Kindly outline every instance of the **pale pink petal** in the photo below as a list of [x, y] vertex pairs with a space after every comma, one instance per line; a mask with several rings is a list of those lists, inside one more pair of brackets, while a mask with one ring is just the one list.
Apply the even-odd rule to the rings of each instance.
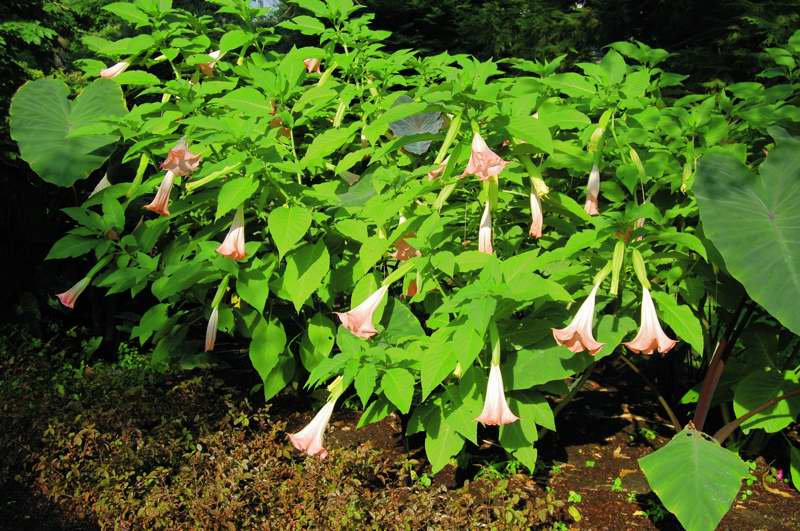
[[112, 79], [124, 72], [130, 65], [130, 63], [125, 61], [120, 62], [112, 66], [104, 69], [100, 71], [100, 77], [107, 79]]
[[221, 50], [216, 50], [207, 54], [215, 60], [207, 63], [198, 64], [198, 66], [202, 73], [208, 77], [214, 77], [214, 68], [217, 61], [222, 55]]
[[475, 175], [482, 181], [497, 177], [508, 163], [491, 150], [479, 133], [475, 133], [473, 137], [471, 155], [463, 175]]
[[584, 210], [590, 215], [598, 215], [599, 211], [600, 174], [599, 169], [596, 163], [592, 168], [587, 185], [587, 195]]
[[83, 291], [87, 288], [90, 283], [90, 278], [83, 278], [65, 292], [56, 295], [62, 304], [69, 309], [73, 309], [76, 301]]
[[504, 393], [504, 388], [501, 371], [499, 365], [491, 364], [484, 406], [481, 414], [475, 419], [479, 422], [485, 425], [501, 425], [510, 424], [518, 420], [518, 417], [513, 414], [508, 406]]
[[167, 171], [163, 179], [153, 200], [143, 208], [167, 217], [170, 215], [168, 209], [171, 191], [174, 181], [174, 175], [172, 171]]
[[381, 303], [388, 289], [388, 286], [382, 286], [356, 307], [345, 313], [336, 312], [343, 326], [356, 336], [363, 339], [368, 339], [377, 333], [373, 323], [373, 317], [375, 312]]
[[536, 192], [532, 190], [530, 193], [530, 200], [532, 220], [529, 232], [529, 235], [537, 239], [542, 236], [543, 220], [543, 213], [540, 200]]
[[326, 403], [309, 423], [300, 431], [288, 436], [295, 448], [311, 456], [317, 456], [321, 459], [325, 458], [328, 452], [323, 446], [324, 433], [330, 420], [335, 404], [335, 400], [331, 400]]
[[210, 352], [214, 350], [217, 333], [219, 316], [218, 306], [215, 306], [210, 315], [207, 326], [205, 340], [205, 345], [204, 352]]
[[430, 171], [427, 175], [429, 182], [438, 179], [444, 172], [446, 168], [449, 161], [449, 156], [443, 160], [436, 168]]
[[166, 160], [160, 165], [161, 169], [170, 171], [177, 176], [185, 176], [195, 171], [199, 166], [201, 160], [200, 156], [192, 153], [188, 148], [188, 144], [186, 138], [182, 137], [175, 146], [169, 151]]
[[320, 59], [316, 58], [308, 58], [303, 61], [307, 71], [307, 73], [321, 73], [321, 63]]
[[661, 327], [654, 304], [649, 291], [647, 288], [643, 288], [643, 292], [641, 310], [641, 322], [639, 330], [636, 336], [632, 341], [624, 343], [625, 347], [633, 352], [643, 354], [651, 354], [657, 351], [664, 354], [670, 351], [678, 342], [672, 339], [667, 336]]
[[587, 298], [582, 304], [571, 323], [566, 327], [562, 329], [552, 329], [553, 336], [558, 345], [564, 346], [573, 352], [581, 352], [585, 350], [592, 355], [597, 354], [604, 345], [604, 343], [599, 343], [594, 339], [592, 330], [596, 295], [599, 285], [595, 285]]
[[217, 248], [217, 252], [226, 257], [235, 260], [241, 260], [246, 258], [243, 208], [239, 207], [236, 212], [231, 226], [224, 240]]
[[492, 235], [492, 224], [490, 202], [486, 201], [485, 208], [481, 218], [479, 229], [479, 251], [488, 254], [493, 254]]

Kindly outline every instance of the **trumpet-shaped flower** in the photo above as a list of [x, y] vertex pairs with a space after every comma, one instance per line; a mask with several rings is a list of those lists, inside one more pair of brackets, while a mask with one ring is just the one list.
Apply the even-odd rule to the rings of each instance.
[[147, 205], [144, 208], [165, 217], [170, 215], [168, 210], [170, 195], [174, 182], [174, 175], [172, 171], [167, 171], [163, 179], [153, 200]]
[[482, 181], [497, 177], [508, 163], [490, 149], [479, 133], [475, 133], [473, 137], [471, 155], [463, 175], [467, 175], [471, 174], [477, 176]]
[[235, 260], [240, 260], [246, 258], [244, 227], [244, 221], [243, 208], [239, 207], [236, 212], [231, 226], [224, 240], [217, 248], [217, 252], [226, 257]]
[[308, 73], [321, 73], [321, 63], [320, 59], [316, 58], [308, 58], [303, 61], [305, 66]]
[[335, 398], [326, 403], [309, 423], [300, 431], [288, 436], [295, 448], [311, 456], [317, 456], [321, 459], [325, 459], [328, 453], [323, 446], [324, 433], [329, 423], [335, 404]]
[[592, 331], [596, 293], [600, 284], [594, 286], [589, 295], [580, 307], [573, 320], [566, 328], [560, 329], [552, 329], [554, 338], [559, 345], [567, 347], [572, 352], [581, 352], [586, 350], [592, 355], [596, 355], [605, 344], [595, 341]]
[[543, 220], [543, 213], [540, 199], [535, 191], [531, 190], [530, 195], [530, 201], [532, 221], [529, 232], [530, 236], [537, 239], [542, 236]]
[[216, 50], [207, 54], [214, 59], [213, 61], [206, 63], [199, 64], [198, 66], [201, 72], [208, 77], [214, 77], [214, 68], [216, 63], [220, 58], [222, 54], [221, 50]]
[[513, 414], [508, 406], [504, 393], [504, 386], [500, 366], [495, 364], [491, 364], [490, 371], [483, 410], [476, 420], [485, 425], [501, 425], [510, 424], [518, 420], [518, 417]]
[[430, 171], [427, 175], [428, 181], [433, 181], [439, 178], [444, 172], [449, 162], [449, 155], [434, 169]]
[[182, 137], [174, 147], [170, 149], [166, 159], [161, 165], [161, 169], [170, 171], [177, 176], [185, 176], [195, 171], [199, 166], [201, 157], [189, 151], [186, 138]]
[[486, 201], [485, 208], [481, 218], [479, 229], [479, 251], [488, 254], [493, 254], [492, 235], [492, 224], [490, 202]]
[[377, 333], [373, 323], [373, 316], [388, 290], [388, 286], [382, 286], [356, 307], [345, 313], [336, 312], [343, 326], [356, 336], [363, 339], [368, 339]]
[[587, 195], [584, 208], [589, 215], [598, 215], [599, 213], [600, 172], [597, 164], [594, 164], [589, 177], [587, 185]]
[[108, 79], [112, 79], [121, 74], [130, 66], [130, 62], [123, 61], [119, 62], [112, 66], [104, 69], [100, 71], [99, 75], [103, 78]]
[[217, 333], [219, 316], [218, 306], [215, 306], [212, 311], [209, 318], [206, 331], [204, 350], [206, 352], [210, 352], [214, 350]]
[[668, 337], [662, 329], [648, 288], [643, 288], [641, 311], [641, 322], [639, 331], [633, 340], [624, 344], [631, 352], [646, 354], [651, 354], [657, 350], [660, 353], [664, 354], [670, 351], [678, 342]]
[[67, 291], [56, 295], [62, 304], [63, 305], [72, 310], [77, 299], [90, 283], [90, 279], [87, 276], [79, 281], [68, 290]]

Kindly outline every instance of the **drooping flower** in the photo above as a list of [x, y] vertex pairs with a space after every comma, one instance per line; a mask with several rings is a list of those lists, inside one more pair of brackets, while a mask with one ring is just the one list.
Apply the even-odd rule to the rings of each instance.
[[368, 339], [378, 333], [373, 324], [373, 316], [388, 290], [388, 286], [381, 286], [365, 300], [359, 305], [347, 312], [342, 313], [336, 312], [343, 326], [356, 336], [363, 339]]
[[638, 333], [632, 341], [624, 343], [625, 347], [635, 353], [646, 354], [651, 354], [657, 350], [660, 353], [664, 354], [670, 351], [678, 342], [672, 339], [667, 336], [661, 327], [649, 290], [643, 287], [641, 311], [641, 323]]
[[605, 344], [595, 341], [592, 330], [596, 294], [600, 284], [594, 286], [589, 295], [580, 307], [571, 323], [566, 327], [562, 329], [552, 329], [554, 338], [559, 345], [567, 347], [570, 351], [578, 353], [586, 350], [592, 355], [596, 355]]
[[130, 62], [123, 61], [117, 63], [110, 67], [104, 69], [100, 71], [99, 75], [103, 78], [108, 79], [112, 79], [121, 74], [130, 66]]
[[504, 386], [500, 366], [496, 364], [491, 364], [484, 406], [481, 414], [475, 419], [479, 422], [485, 425], [501, 425], [510, 424], [518, 420], [518, 417], [513, 414], [508, 406], [504, 393]]
[[587, 184], [587, 195], [584, 208], [589, 215], [599, 215], [600, 174], [598, 165], [594, 163]]
[[331, 399], [325, 404], [315, 416], [303, 429], [296, 433], [287, 435], [295, 448], [311, 456], [317, 456], [321, 459], [325, 459], [328, 453], [323, 446], [324, 433], [330, 420], [335, 404], [335, 399]]
[[246, 258], [244, 227], [244, 221], [243, 208], [240, 206], [236, 211], [232, 224], [224, 240], [217, 248], [217, 252], [226, 257], [235, 260], [240, 260]]
[[214, 59], [213, 61], [206, 63], [199, 64], [198, 66], [202, 73], [208, 77], [214, 77], [214, 68], [216, 63], [220, 58], [222, 54], [221, 50], [216, 50], [206, 54]]
[[303, 61], [305, 66], [308, 73], [321, 73], [321, 63], [320, 59], [316, 58], [308, 58]]
[[530, 236], [538, 239], [542, 236], [543, 220], [543, 213], [541, 203], [537, 193], [533, 189], [530, 192], [530, 200], [532, 221], [529, 232]]
[[90, 278], [84, 277], [68, 290], [62, 293], [56, 295], [62, 304], [62, 305], [72, 310], [77, 299], [90, 283]]
[[160, 167], [165, 170], [171, 171], [175, 176], [185, 176], [195, 171], [199, 166], [201, 157], [189, 151], [186, 138], [182, 137], [177, 143], [168, 153], [167, 157], [162, 163]]
[[472, 152], [467, 167], [462, 175], [475, 175], [482, 181], [497, 177], [508, 163], [490, 149], [479, 133], [475, 133], [472, 142]]
[[204, 351], [206, 352], [210, 352], [214, 350], [217, 333], [219, 316], [218, 306], [215, 306], [212, 311], [209, 318], [206, 331]]
[[481, 218], [479, 229], [479, 251], [488, 254], [493, 254], [492, 235], [492, 224], [490, 202], [486, 201], [485, 208]]
[[163, 179], [153, 200], [147, 205], [144, 208], [165, 217], [170, 215], [168, 209], [171, 191], [174, 181], [174, 175], [172, 171], [167, 171]]
[[89, 197], [93, 196], [112, 185], [108, 178], [108, 174], [106, 173], [97, 184], [90, 194]]
[[449, 155], [434, 169], [430, 171], [427, 175], [428, 181], [433, 181], [439, 178], [444, 172], [446, 168], [449, 161]]

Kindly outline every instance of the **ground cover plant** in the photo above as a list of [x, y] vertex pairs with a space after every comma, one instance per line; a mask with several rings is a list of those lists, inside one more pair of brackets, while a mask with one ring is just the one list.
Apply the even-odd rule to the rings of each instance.
[[[166, 0], [138, 0], [105, 6], [136, 31], [120, 41], [85, 36], [84, 43], [97, 55], [79, 63], [86, 75], [76, 95], [58, 79], [35, 80], [20, 88], [11, 104], [11, 133], [23, 157], [44, 181], [64, 188], [91, 177], [98, 185], [80, 206], [63, 209], [76, 226], [52, 247], [48, 260], [81, 259], [87, 273], [57, 296], [66, 308], [78, 308], [86, 289], [127, 296], [142, 314], [118, 327], [151, 353], [149, 364], [157, 370], [238, 364], [246, 356], [259, 379], [257, 391], [268, 402], [288, 389], [311, 389], [322, 402], [310, 424], [289, 436], [286, 444], [319, 459], [328, 455], [323, 436], [332, 414], [345, 401], [357, 401], [363, 409], [358, 428], [400, 413], [406, 436], [422, 435], [432, 474], [475, 453], [487, 435], [530, 472], [536, 469], [539, 437], [556, 429], [555, 417], [579, 392], [602, 359], [617, 359], [637, 372], [667, 355], [690, 385], [681, 402], [697, 405], [691, 422], [649, 382], [676, 435], [669, 443], [638, 461], [653, 491], [687, 529], [713, 529], [732, 505], [749, 470], [735, 450], [790, 427], [800, 408], [795, 301], [800, 292], [796, 214], [799, 201], [797, 75], [800, 35], [764, 52], [769, 63], [757, 81], [715, 85], [702, 94], [682, 89], [685, 77], [661, 68], [670, 53], [636, 42], [611, 43], [596, 63], [565, 64], [564, 55], [542, 62], [509, 58], [481, 61], [465, 55], [383, 52], [384, 32], [370, 29], [371, 16], [348, 0], [294, 2], [304, 13], [273, 27], [247, 1], [215, 0], [225, 21], [175, 8]], [[705, 433], [708, 410], [720, 405], [728, 421], [712, 437]], [[795, 465], [800, 458], [790, 439], [779, 435]], [[281, 48], [287, 32], [300, 47]]]

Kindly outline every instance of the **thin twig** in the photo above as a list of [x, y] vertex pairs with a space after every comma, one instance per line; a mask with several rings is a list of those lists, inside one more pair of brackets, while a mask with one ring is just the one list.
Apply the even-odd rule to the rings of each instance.
[[624, 354], [620, 354], [620, 357], [626, 365], [634, 371], [656, 395], [658, 400], [669, 417], [676, 432], [680, 432], [682, 430], [682, 426], [674, 412], [666, 400], [659, 391], [655, 384], [630, 360], [624, 355]]
[[763, 403], [747, 413], [729, 423], [724, 426], [714, 434], [714, 438], [721, 444], [734, 432], [736, 428], [756, 414], [774, 405], [783, 400], [795, 397], [796, 396], [800, 396], [800, 389], [797, 389]]

